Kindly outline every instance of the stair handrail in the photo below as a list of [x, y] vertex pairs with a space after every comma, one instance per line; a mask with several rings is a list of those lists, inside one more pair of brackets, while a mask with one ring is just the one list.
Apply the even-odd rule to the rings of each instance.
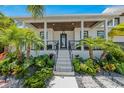
[[73, 57], [71, 45], [71, 41], [69, 39], [68, 46], [68, 47], [70, 58], [71, 63], [72, 67], [72, 71], [74, 71], [74, 68], [72, 62]]
[[55, 48], [56, 46], [55, 51], [56, 51], [55, 60], [54, 70], [56, 71], [56, 65], [58, 57], [59, 44], [59, 41], [56, 41]]

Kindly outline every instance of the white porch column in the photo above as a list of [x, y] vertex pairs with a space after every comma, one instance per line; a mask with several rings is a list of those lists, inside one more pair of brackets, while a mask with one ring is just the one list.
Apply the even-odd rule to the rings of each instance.
[[112, 21], [113, 25], [112, 25], [114, 28], [115, 24], [114, 23], [115, 19], [113, 17]]
[[[85, 21], [81, 20], [81, 39], [84, 39], [84, 22]], [[83, 45], [81, 48], [82, 52], [84, 49]]]
[[108, 40], [108, 21], [107, 18], [104, 22], [104, 27], [105, 35], [105, 39]]
[[48, 49], [47, 48], [47, 22], [45, 20], [44, 25], [44, 42], [45, 46], [44, 44], [44, 50]]

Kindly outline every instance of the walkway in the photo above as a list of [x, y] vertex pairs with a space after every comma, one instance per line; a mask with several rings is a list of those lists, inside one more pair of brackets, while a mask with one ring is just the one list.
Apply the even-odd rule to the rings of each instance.
[[114, 73], [112, 76], [106, 75], [98, 75], [94, 77], [88, 75], [78, 76], [68, 77], [70, 76], [54, 76], [54, 77], [51, 81], [49, 85], [49, 88], [124, 88], [124, 76], [117, 74]]
[[[86, 75], [80, 76], [54, 76], [50, 83], [49, 84], [48, 88], [124, 88], [124, 76], [114, 73], [113, 72], [112, 76], [106, 75], [98, 75], [94, 77]], [[0, 82], [0, 88], [19, 88], [18, 84], [18, 80], [13, 80], [15, 79], [8, 81], [10, 82], [4, 83], [1, 79]], [[21, 85], [20, 87], [22, 87]]]
[[78, 88], [78, 87], [75, 77], [59, 76], [54, 76], [54, 79], [50, 82], [49, 87], [50, 88]]

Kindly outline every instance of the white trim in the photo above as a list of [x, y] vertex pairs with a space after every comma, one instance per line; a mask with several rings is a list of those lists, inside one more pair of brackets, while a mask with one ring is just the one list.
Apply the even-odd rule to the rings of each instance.
[[48, 22], [44, 21], [44, 43], [45, 45], [44, 50], [46, 50], [47, 46], [47, 23]]
[[[81, 39], [84, 39], [84, 22], [85, 21], [81, 20]], [[83, 47], [82, 45], [81, 50], [84, 51], [84, 46]]]
[[113, 28], [115, 25], [115, 18], [113, 18]]
[[81, 39], [84, 39], [84, 22], [85, 21], [81, 20]]
[[105, 34], [105, 39], [108, 40], [108, 21], [107, 18], [104, 22], [104, 26]]

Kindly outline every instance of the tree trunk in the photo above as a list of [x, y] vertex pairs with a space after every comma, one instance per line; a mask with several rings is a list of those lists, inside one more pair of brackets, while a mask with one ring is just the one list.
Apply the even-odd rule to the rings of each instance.
[[8, 46], [5, 46], [4, 48], [4, 52], [7, 53], [9, 49]]
[[30, 48], [30, 43], [27, 48], [27, 60], [29, 60], [31, 47]]
[[108, 53], [104, 51], [101, 56], [100, 58], [101, 60], [105, 59], [105, 58], [107, 54]]
[[19, 62], [22, 62], [22, 51], [19, 49], [18, 48], [17, 57]]
[[89, 48], [89, 55], [92, 60], [93, 58], [93, 49], [91, 48]]

